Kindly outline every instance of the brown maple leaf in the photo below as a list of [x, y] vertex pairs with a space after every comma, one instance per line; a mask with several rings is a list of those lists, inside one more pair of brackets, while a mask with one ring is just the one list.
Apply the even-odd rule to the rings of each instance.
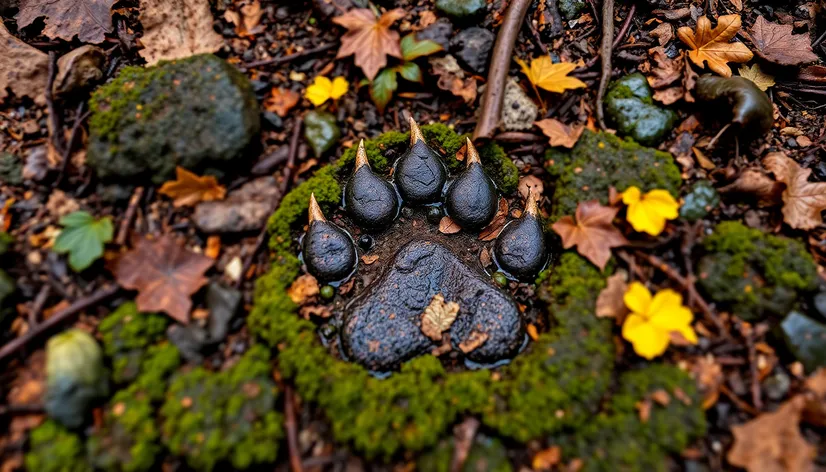
[[782, 204], [782, 194], [785, 187], [783, 183], [778, 182], [773, 179], [762, 169], [748, 168], [743, 171], [734, 182], [719, 189], [719, 193], [724, 194], [729, 193], [747, 195], [755, 197], [759, 207], [769, 207]]
[[561, 236], [565, 250], [576, 245], [578, 253], [603, 270], [611, 256], [611, 249], [628, 244], [627, 238], [613, 225], [613, 221], [620, 208], [602, 206], [597, 199], [584, 202], [580, 202], [577, 207], [575, 217], [565, 216], [552, 225], [553, 230]]
[[775, 175], [776, 179], [787, 186], [782, 194], [784, 220], [791, 228], [809, 230], [823, 224], [821, 213], [826, 207], [826, 183], [809, 182], [808, 179], [811, 173], [811, 169], [801, 168], [798, 163], [779, 151], [767, 155], [763, 160], [764, 166]]
[[176, 169], [176, 180], [165, 182], [158, 192], [173, 199], [173, 204], [175, 207], [192, 206], [202, 201], [211, 201], [224, 199], [227, 189], [219, 184], [214, 176], [199, 176], [179, 166]]
[[550, 146], [561, 146], [570, 149], [577, 143], [586, 126], [580, 124], [569, 126], [553, 118], [549, 118], [534, 122], [534, 125], [540, 128], [544, 135], [548, 137]]
[[717, 27], [712, 29], [710, 20], [704, 15], [697, 20], [696, 32], [689, 27], [681, 27], [678, 31], [678, 36], [684, 43], [690, 47], [689, 56], [692, 61], [700, 67], [704, 67], [706, 62], [711, 70], [724, 77], [731, 77], [732, 71], [727, 62], [743, 63], [752, 59], [753, 53], [743, 44], [738, 42], [728, 43], [737, 34], [741, 27], [741, 18], [739, 14], [719, 16]]
[[750, 30], [752, 42], [758, 55], [767, 60], [777, 64], [791, 66], [814, 62], [818, 60], [818, 56], [813, 51], [809, 34], [793, 35], [793, 25], [782, 25], [769, 22], [760, 15]]
[[138, 295], [135, 300], [139, 310], [145, 312], [163, 311], [176, 320], [184, 324], [188, 323], [192, 305], [191, 296], [209, 281], [203, 275], [215, 262], [208, 257], [193, 252], [176, 243], [170, 235], [165, 235], [156, 240], [140, 239], [132, 250], [121, 256], [117, 261], [113, 272], [118, 284], [127, 289], [138, 290]]
[[732, 426], [731, 430], [734, 437], [734, 443], [727, 455], [728, 461], [733, 465], [744, 468], [749, 472], [799, 472], [814, 471], [813, 460], [817, 453], [817, 448], [806, 441], [800, 433], [799, 424], [802, 410], [805, 404], [805, 399], [801, 394], [785, 402], [776, 412], [763, 414], [745, 424]]
[[684, 52], [673, 59], [669, 58], [663, 47], [657, 47], [649, 50], [650, 55], [655, 64], [651, 71], [651, 75], [647, 77], [649, 84], [654, 90], [654, 99], [666, 105], [672, 104], [682, 99], [692, 104], [695, 100], [691, 92], [695, 88], [698, 75], [692, 68], [687, 60]]
[[141, 0], [139, 18], [144, 30], [141, 43], [145, 48], [138, 53], [147, 61], [147, 65], [153, 65], [162, 60], [176, 60], [197, 54], [214, 52], [224, 46], [224, 38], [213, 30], [214, 21], [208, 0]]
[[399, 33], [389, 29], [392, 24], [405, 16], [405, 11], [401, 9], [394, 9], [386, 12], [380, 18], [376, 17], [371, 9], [352, 9], [343, 15], [333, 18], [333, 22], [345, 27], [348, 31], [341, 39], [341, 45], [336, 58], [341, 58], [351, 55], [355, 56], [355, 64], [361, 68], [368, 80], [372, 81], [380, 70], [386, 66], [387, 62], [386, 55], [402, 58]]
[[297, 104], [300, 98], [300, 94], [291, 90], [282, 88], [273, 88], [269, 98], [265, 99], [264, 104], [264, 108], [275, 113], [282, 118], [286, 116], [289, 111]]
[[52, 39], [59, 38], [71, 42], [76, 35], [81, 43], [100, 43], [104, 41], [106, 34], [112, 32], [111, 8], [116, 0], [20, 0], [19, 11], [17, 18], [18, 28], [23, 28], [31, 24], [40, 17], [45, 17], [45, 27], [42, 33]]
[[0, 19], [0, 102], [6, 97], [8, 87], [17, 97], [29, 96], [39, 105], [45, 104], [45, 91], [48, 81], [48, 75], [49, 59], [48, 55], [16, 38], [7, 29]]
[[462, 70], [454, 56], [448, 55], [442, 57], [433, 57], [428, 59], [434, 75], [438, 76], [437, 86], [442, 90], [448, 91], [454, 95], [463, 99], [467, 105], [474, 102], [478, 94], [477, 81], [469, 74]]
[[624, 301], [624, 296], [628, 288], [628, 273], [622, 270], [619, 270], [607, 279], [606, 287], [602, 290], [597, 298], [595, 312], [596, 316], [602, 318], [612, 318], [616, 319], [618, 323], [622, 322], [628, 311]]

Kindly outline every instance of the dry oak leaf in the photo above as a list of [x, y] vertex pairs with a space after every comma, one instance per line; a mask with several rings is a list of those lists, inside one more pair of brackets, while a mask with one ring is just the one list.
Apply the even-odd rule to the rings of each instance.
[[218, 184], [217, 179], [213, 176], [199, 176], [179, 166], [176, 169], [176, 180], [165, 182], [159, 190], [160, 193], [173, 199], [173, 203], [174, 207], [191, 206], [203, 201], [208, 201], [223, 200], [226, 195], [226, 188]]
[[287, 290], [287, 294], [292, 301], [297, 305], [302, 305], [314, 297], [319, 294], [320, 290], [318, 282], [311, 274], [303, 274], [295, 280]]
[[195, 253], [176, 243], [171, 236], [165, 235], [156, 240], [140, 239], [132, 250], [122, 255], [117, 261], [113, 272], [118, 284], [127, 289], [137, 290], [138, 294], [135, 300], [139, 311], [146, 312], [162, 311], [181, 323], [187, 324], [192, 306], [191, 296], [209, 281], [203, 274], [212, 266], [215, 261], [203, 255]]
[[585, 125], [579, 125], [569, 126], [553, 118], [549, 118], [534, 122], [534, 125], [540, 128], [544, 135], [548, 137], [550, 146], [561, 146], [570, 149], [574, 147], [585, 129]]
[[336, 58], [354, 55], [356, 65], [360, 67], [369, 81], [373, 81], [379, 70], [385, 67], [387, 63], [386, 55], [402, 59], [399, 33], [389, 29], [392, 24], [405, 16], [405, 11], [401, 9], [394, 9], [386, 12], [378, 19], [371, 9], [352, 9], [343, 15], [333, 18], [333, 22], [344, 27], [349, 31], [341, 39], [341, 45]]
[[719, 193], [724, 194], [730, 193], [733, 194], [750, 195], [756, 198], [759, 207], [771, 207], [782, 203], [782, 194], [786, 185], [774, 180], [761, 169], [749, 168], [742, 172], [734, 182], [719, 189]]
[[0, 72], [0, 101], [8, 95], [7, 88], [11, 90], [17, 97], [28, 96], [34, 100], [37, 105], [45, 105], [45, 91], [48, 81], [48, 71], [49, 59], [48, 55], [14, 37], [0, 19]]
[[689, 103], [695, 102], [692, 92], [695, 87], [698, 76], [689, 63], [684, 52], [673, 59], [669, 58], [663, 47], [657, 47], [649, 50], [649, 54], [656, 65], [651, 70], [652, 75], [647, 77], [650, 86], [655, 90], [653, 98], [667, 106], [682, 99]]
[[719, 16], [717, 27], [712, 29], [710, 20], [704, 15], [697, 20], [696, 32], [689, 27], [681, 27], [678, 31], [679, 38], [690, 47], [689, 56], [694, 63], [701, 67], [707, 63], [709, 69], [724, 77], [731, 77], [732, 71], [727, 62], [745, 63], [753, 58], [753, 54], [746, 45], [738, 42], [728, 43], [739, 32], [741, 25], [741, 18], [739, 14]]
[[793, 25], [782, 25], [769, 22], [760, 15], [750, 30], [751, 36], [757, 54], [766, 60], [777, 64], [791, 66], [814, 62], [818, 60], [818, 56], [813, 52], [809, 34], [793, 35]]
[[753, 82], [760, 90], [765, 91], [776, 84], [774, 77], [762, 71], [759, 64], [755, 64], [750, 67], [746, 66], [741, 66], [739, 69], [739, 75]]
[[139, 53], [150, 66], [162, 60], [175, 60], [198, 54], [215, 52], [224, 45], [223, 37], [213, 30], [214, 21], [208, 0], [141, 0], [139, 20], [145, 30], [140, 43], [145, 47]]
[[650, 36], [657, 38], [659, 46], [664, 46], [673, 39], [674, 33], [673, 26], [669, 23], [663, 23], [660, 24], [653, 30], [649, 32]]
[[442, 332], [446, 331], [451, 327], [457, 316], [460, 308], [457, 302], [445, 302], [444, 297], [440, 294], [436, 294], [426, 308], [422, 315], [421, 324], [421, 329], [424, 334], [434, 341], [439, 341], [442, 337]]
[[467, 339], [459, 344], [459, 349], [465, 354], [469, 353], [483, 345], [488, 339], [489, 335], [486, 333], [474, 330], [469, 334]]
[[300, 99], [300, 94], [291, 90], [279, 87], [272, 89], [271, 94], [264, 102], [264, 106], [267, 110], [275, 113], [282, 118], [286, 116], [289, 111], [297, 104]]
[[624, 301], [624, 296], [628, 289], [628, 274], [623, 270], [618, 270], [616, 273], [608, 277], [606, 287], [602, 290], [597, 298], [595, 312], [596, 316], [600, 318], [615, 318], [621, 323], [628, 311]]
[[749, 472], [805, 472], [814, 470], [813, 460], [817, 453], [817, 448], [806, 441], [800, 433], [799, 424], [802, 410], [805, 404], [805, 397], [798, 395], [786, 402], [776, 412], [763, 414], [745, 424], [732, 426], [731, 430], [734, 437], [734, 443], [727, 455], [727, 460], [733, 465], [744, 468]]
[[438, 76], [437, 86], [442, 90], [448, 91], [454, 95], [463, 99], [467, 105], [474, 102], [478, 94], [477, 81], [469, 74], [465, 73], [458, 64], [457, 60], [449, 54], [443, 57], [439, 57], [429, 58], [428, 61], [431, 66], [433, 74]]
[[45, 27], [42, 33], [52, 39], [59, 38], [71, 42], [76, 35], [81, 43], [102, 43], [105, 39], [105, 34], [112, 32], [111, 8], [116, 0], [20, 0], [19, 11], [16, 17], [19, 28], [23, 28], [31, 24], [40, 17], [45, 17]]
[[584, 202], [580, 202], [577, 207], [575, 217], [565, 216], [552, 225], [552, 229], [561, 236], [565, 250], [577, 245], [577, 252], [603, 270], [611, 256], [611, 249], [628, 244], [627, 238], [613, 225], [613, 221], [620, 208], [602, 206], [597, 199]]
[[461, 231], [461, 227], [454, 221], [449, 216], [445, 216], [440, 220], [439, 227], [439, 231], [444, 234], [453, 234], [457, 233]]
[[763, 160], [763, 165], [774, 174], [778, 182], [782, 182], [786, 187], [782, 194], [784, 220], [791, 228], [807, 230], [815, 228], [823, 223], [821, 213], [826, 207], [826, 183], [809, 182], [808, 178], [812, 171], [808, 169], [801, 168], [798, 163], [779, 151], [767, 155]]

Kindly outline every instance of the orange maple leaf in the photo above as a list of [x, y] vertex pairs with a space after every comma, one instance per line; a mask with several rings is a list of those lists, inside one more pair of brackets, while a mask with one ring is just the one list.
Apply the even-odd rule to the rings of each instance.
[[782, 194], [783, 206], [782, 212], [786, 223], [792, 228], [808, 230], [815, 228], [823, 223], [821, 212], [826, 209], [826, 183], [808, 182], [812, 169], [801, 168], [797, 162], [780, 152], [767, 154], [763, 161], [764, 166], [775, 175], [777, 181], [787, 185]]
[[710, 20], [704, 15], [697, 20], [696, 32], [689, 27], [681, 27], [678, 31], [678, 36], [684, 43], [690, 47], [689, 56], [692, 61], [700, 67], [704, 67], [706, 62], [711, 70], [724, 77], [731, 77], [732, 71], [727, 62], [745, 63], [753, 58], [753, 54], [745, 44], [737, 42], [733, 43], [728, 43], [737, 34], [741, 27], [741, 18], [739, 14], [719, 16], [717, 27], [712, 28]]
[[574, 147], [585, 129], [584, 125], [577, 125], [569, 126], [553, 118], [549, 118], [538, 121], [534, 123], [549, 139], [550, 146], [561, 146], [569, 149]]
[[192, 206], [202, 201], [222, 200], [226, 194], [226, 188], [218, 184], [217, 179], [213, 176], [205, 176], [201, 177], [179, 166], [176, 169], [176, 180], [165, 182], [159, 191], [160, 193], [173, 199], [173, 204], [175, 207], [188, 206]]
[[214, 264], [215, 260], [188, 250], [175, 242], [171, 236], [165, 235], [156, 240], [140, 239], [134, 249], [126, 253], [117, 260], [113, 273], [119, 285], [127, 289], [133, 289], [139, 291], [135, 301], [140, 311], [145, 312], [163, 311], [181, 323], [187, 324], [192, 306], [191, 296], [209, 281], [203, 274]]
[[341, 38], [341, 45], [336, 58], [341, 58], [351, 55], [355, 56], [355, 64], [362, 69], [368, 80], [372, 81], [376, 76], [379, 70], [386, 66], [387, 62], [386, 55], [402, 59], [399, 33], [389, 29], [394, 22], [405, 16], [404, 10], [398, 9], [387, 11], [378, 20], [371, 9], [352, 9], [343, 15], [333, 18], [334, 22], [344, 27], [349, 31]]
[[602, 206], [597, 199], [578, 203], [575, 215], [576, 219], [570, 216], [565, 216], [552, 225], [553, 230], [561, 236], [565, 250], [577, 245], [578, 253], [593, 263], [602, 270], [610, 259], [612, 248], [627, 245], [628, 241], [623, 235], [612, 223], [620, 208]]

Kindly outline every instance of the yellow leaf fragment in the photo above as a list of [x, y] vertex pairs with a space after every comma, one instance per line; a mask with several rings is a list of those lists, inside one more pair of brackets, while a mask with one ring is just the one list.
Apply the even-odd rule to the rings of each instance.
[[562, 62], [558, 63], [553, 63], [549, 56], [543, 56], [532, 60], [529, 67], [524, 61], [517, 58], [516, 60], [531, 83], [535, 86], [556, 93], [562, 93], [568, 90], [580, 88], [585, 88], [586, 84], [577, 78], [568, 76], [577, 66], [573, 63]]
[[750, 67], [746, 66], [741, 66], [739, 69], [739, 75], [742, 77], [752, 81], [760, 90], [765, 91], [769, 88], [775, 85], [775, 78], [772, 76], [762, 71], [759, 64], [755, 64]]
[[336, 77], [332, 80], [323, 76], [317, 76], [313, 84], [308, 87], [305, 92], [305, 97], [316, 106], [320, 106], [329, 99], [336, 100], [345, 94], [349, 88], [349, 83], [343, 76]]
[[175, 207], [188, 206], [193, 206], [198, 203], [204, 201], [223, 200], [226, 194], [226, 188], [218, 184], [217, 179], [213, 176], [199, 176], [179, 166], [176, 169], [176, 180], [165, 182], [159, 191], [160, 193], [173, 199], [173, 204]]

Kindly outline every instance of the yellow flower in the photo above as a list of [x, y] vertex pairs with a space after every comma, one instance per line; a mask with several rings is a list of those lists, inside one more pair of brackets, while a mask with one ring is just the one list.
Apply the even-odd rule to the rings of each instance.
[[682, 304], [682, 296], [671, 289], [665, 289], [658, 292], [653, 298], [649, 290], [639, 282], [633, 282], [629, 287], [624, 296], [625, 304], [631, 312], [625, 319], [622, 329], [622, 337], [633, 344], [634, 349], [637, 354], [649, 360], [664, 353], [670, 342], [670, 334], [677, 331], [688, 341], [693, 344], [697, 344], [697, 336], [691, 325], [693, 318], [692, 312]]
[[335, 77], [332, 81], [328, 78], [323, 76], [317, 76], [313, 84], [306, 88], [305, 97], [312, 102], [315, 106], [319, 106], [324, 103], [329, 99], [336, 100], [342, 96], [348, 91], [349, 85], [348, 81], [343, 77]]
[[655, 189], [643, 195], [638, 187], [632, 186], [622, 193], [622, 201], [628, 206], [626, 219], [636, 231], [648, 233], [653, 236], [659, 235], [664, 229], [666, 225], [666, 221], [675, 219], [678, 215], [679, 204], [667, 190]]

